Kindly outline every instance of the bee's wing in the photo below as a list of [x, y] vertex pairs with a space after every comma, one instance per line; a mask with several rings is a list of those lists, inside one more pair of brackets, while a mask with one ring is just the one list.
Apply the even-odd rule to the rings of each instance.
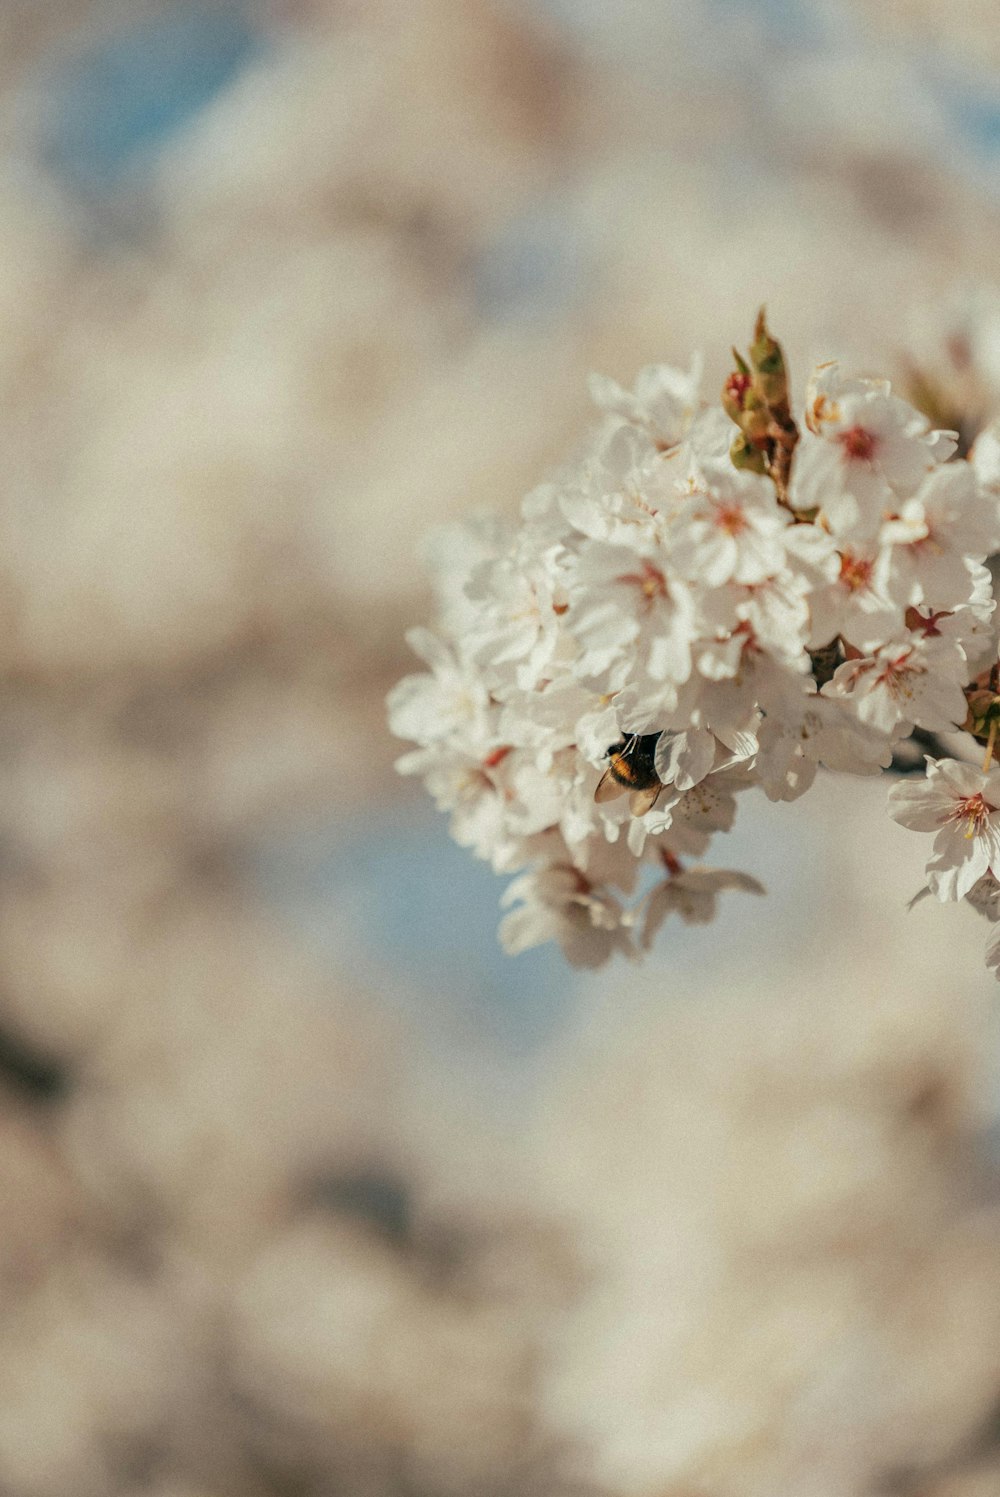
[[614, 799], [625, 793], [626, 789], [614, 776], [610, 766], [604, 773], [596, 788], [594, 798], [596, 802], [601, 803]]
[[664, 787], [661, 782], [654, 785], [631, 792], [630, 797], [630, 811], [633, 816], [640, 817], [652, 809]]

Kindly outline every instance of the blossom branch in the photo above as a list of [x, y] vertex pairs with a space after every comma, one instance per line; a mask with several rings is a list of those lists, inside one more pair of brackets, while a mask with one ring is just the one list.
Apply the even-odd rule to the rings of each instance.
[[[651, 365], [630, 391], [596, 376], [590, 388], [604, 419], [581, 463], [527, 495], [517, 528], [470, 525], [441, 544], [440, 626], [409, 636], [428, 669], [399, 683], [389, 698], [392, 730], [417, 744], [398, 767], [423, 778], [461, 844], [515, 879], [505, 895], [501, 938], [512, 953], [553, 938], [582, 966], [644, 949], [670, 914], [695, 923], [713, 918], [720, 892], [761, 892], [750, 875], [701, 864], [714, 836], [731, 829], [741, 795], [756, 788], [777, 803], [807, 794], [821, 767], [848, 775], [896, 774], [889, 810], [903, 825], [935, 834], [927, 888], [941, 900], [968, 899], [991, 920], [1000, 915], [1000, 664], [989, 556], [1000, 550], [1000, 433], [985, 431], [967, 459], [956, 455], [956, 434], [937, 430], [884, 381], [846, 378], [834, 363], [817, 368], [794, 415], [785, 356], [760, 312], [747, 358], [737, 353], [718, 408], [700, 399], [698, 372]], [[962, 729], [985, 751], [983, 769], [948, 755], [944, 744]], [[642, 867], [656, 869], [656, 887], [634, 900]], [[987, 959], [1000, 970], [1000, 930]]]

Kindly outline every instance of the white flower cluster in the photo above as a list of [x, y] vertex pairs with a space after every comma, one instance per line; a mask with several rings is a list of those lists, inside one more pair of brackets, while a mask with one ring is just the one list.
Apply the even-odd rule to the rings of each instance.
[[[429, 669], [400, 681], [389, 697], [391, 728], [420, 746], [399, 760], [402, 773], [421, 775], [459, 842], [502, 872], [519, 873], [505, 894], [501, 939], [511, 953], [556, 938], [574, 963], [597, 966], [613, 952], [646, 947], [671, 911], [692, 922], [712, 919], [720, 890], [762, 891], [748, 875], [697, 865], [714, 834], [732, 827], [738, 794], [758, 784], [772, 801], [794, 800], [812, 785], [818, 766], [868, 776], [891, 764], [894, 746], [914, 730], [952, 733], [968, 720], [967, 688], [998, 661], [988, 556], [1000, 546], [1000, 442], [987, 433], [970, 462], [954, 458], [954, 435], [936, 430], [882, 381], [845, 378], [836, 365], [821, 366], [810, 383], [800, 432], [788, 407], [780, 349], [771, 341], [729, 378], [722, 409], [699, 398], [699, 374], [656, 365], [643, 371], [632, 394], [601, 377], [590, 388], [605, 418], [580, 462], [526, 496], [516, 530], [473, 524], [442, 536], [437, 554], [442, 614], [438, 631], [414, 630], [408, 639]], [[931, 866], [931, 886], [941, 898], [963, 898], [991, 866], [1000, 874], [1000, 769], [986, 776], [952, 760], [895, 790], [892, 812], [907, 825], [943, 827]], [[652, 890], [640, 876], [646, 865], [656, 872]]]

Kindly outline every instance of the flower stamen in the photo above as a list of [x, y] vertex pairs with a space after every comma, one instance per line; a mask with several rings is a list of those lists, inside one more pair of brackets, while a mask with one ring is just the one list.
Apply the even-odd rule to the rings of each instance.
[[851, 593], [863, 590], [869, 586], [871, 579], [874, 563], [870, 560], [854, 556], [848, 549], [841, 554], [840, 581]]
[[640, 572], [621, 574], [617, 580], [622, 583], [638, 587], [647, 603], [658, 597], [666, 598], [667, 594], [666, 580], [662, 571], [647, 560], [643, 560]]

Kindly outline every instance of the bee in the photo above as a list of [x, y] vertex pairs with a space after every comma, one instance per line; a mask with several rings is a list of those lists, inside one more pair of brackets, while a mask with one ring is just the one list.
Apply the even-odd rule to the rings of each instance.
[[656, 771], [654, 760], [655, 747], [660, 733], [642, 735], [633, 734], [610, 747], [606, 752], [610, 762], [595, 790], [595, 801], [604, 802], [626, 793], [630, 793], [630, 811], [633, 816], [641, 816], [652, 809], [664, 787]]

